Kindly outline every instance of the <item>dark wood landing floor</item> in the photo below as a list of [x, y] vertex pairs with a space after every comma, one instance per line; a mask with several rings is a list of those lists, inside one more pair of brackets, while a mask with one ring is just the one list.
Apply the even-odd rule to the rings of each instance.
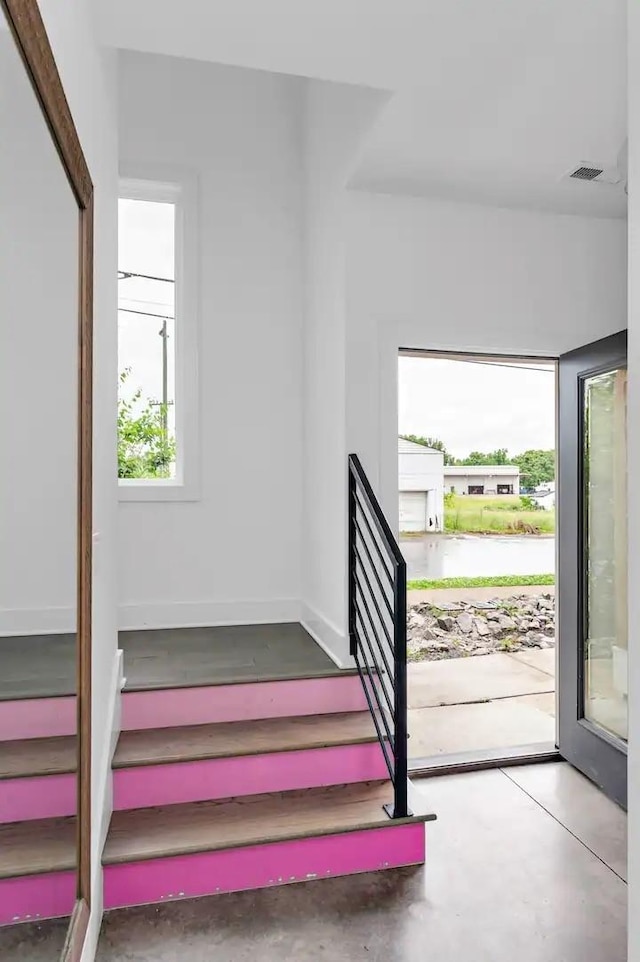
[[140, 690], [169, 687], [183, 687], [334, 675], [340, 671], [300, 624], [284, 624], [198, 628], [187, 628], [120, 632], [120, 646], [124, 651], [126, 690]]
[[[124, 631], [119, 633], [119, 645], [124, 651], [125, 690], [130, 691], [297, 678], [324, 677], [341, 672], [300, 624], [284, 624]], [[40, 635], [0, 638], [0, 700], [61, 696], [75, 694], [75, 635]]]
[[47, 634], [4, 637], [0, 637], [0, 701], [24, 698], [49, 697], [75, 694], [75, 634]]

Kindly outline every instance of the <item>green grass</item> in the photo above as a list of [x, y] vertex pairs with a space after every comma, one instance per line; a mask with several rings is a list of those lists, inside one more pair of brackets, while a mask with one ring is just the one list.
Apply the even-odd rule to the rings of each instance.
[[432, 580], [424, 579], [407, 581], [408, 590], [440, 588], [507, 587], [536, 586], [555, 585], [555, 574], [535, 574], [533, 575], [485, 576], [467, 577], [454, 577]]
[[553, 534], [555, 530], [555, 512], [544, 510], [523, 510], [518, 496], [498, 496], [467, 495], [456, 496], [445, 507], [445, 532], [487, 534], [499, 533], [504, 534]]

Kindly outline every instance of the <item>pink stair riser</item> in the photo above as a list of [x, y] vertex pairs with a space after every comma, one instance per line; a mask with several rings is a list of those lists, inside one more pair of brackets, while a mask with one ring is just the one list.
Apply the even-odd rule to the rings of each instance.
[[425, 857], [425, 825], [421, 822], [406, 824], [340, 834], [120, 864], [106, 865], [104, 871], [104, 908], [108, 909], [268, 887], [323, 878], [336, 877], [402, 866], [423, 864]]
[[388, 776], [380, 745], [376, 742], [363, 744], [184, 762], [114, 770], [114, 809], [121, 810], [250, 795], [382, 779]]
[[76, 696], [61, 696], [59, 697], [0, 701], [0, 741], [35, 738], [73, 735], [76, 731]]
[[0, 926], [35, 920], [70, 916], [74, 908], [76, 897], [76, 872], [66, 871], [4, 879], [0, 879]]
[[77, 782], [75, 773], [0, 780], [0, 823], [5, 823], [53, 817], [75, 815], [77, 807]]
[[143, 691], [124, 691], [122, 699], [122, 730], [134, 730], [269, 718], [358, 711], [367, 709], [366, 700], [360, 679], [356, 674], [321, 678], [287, 680], [185, 688], [174, 688]]

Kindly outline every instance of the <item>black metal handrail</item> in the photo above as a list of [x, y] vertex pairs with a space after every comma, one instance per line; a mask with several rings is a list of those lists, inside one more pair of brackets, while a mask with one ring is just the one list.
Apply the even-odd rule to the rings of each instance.
[[349, 561], [349, 623], [350, 653], [355, 660], [394, 791], [394, 803], [384, 807], [393, 819], [409, 816], [407, 792], [407, 644], [406, 621], [406, 565], [397, 542], [378, 502], [357, 455], [351, 453], [348, 458], [349, 474], [348, 539]]

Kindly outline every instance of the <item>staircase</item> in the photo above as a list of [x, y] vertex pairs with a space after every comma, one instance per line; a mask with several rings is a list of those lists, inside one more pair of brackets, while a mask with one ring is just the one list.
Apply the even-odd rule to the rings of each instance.
[[36, 919], [70, 916], [76, 897], [76, 770], [75, 699], [71, 696], [7, 700], [0, 702], [0, 854], [0, 925]]
[[393, 790], [358, 673], [336, 670], [321, 677], [277, 678], [241, 683], [123, 692], [123, 729], [114, 756], [114, 812], [103, 856], [105, 909], [249, 889], [424, 862], [424, 818], [390, 819], [382, 806], [393, 800]]
[[[340, 671], [299, 624], [121, 632], [127, 681], [122, 696], [122, 728], [113, 761], [113, 813], [103, 856], [105, 909], [272, 886], [422, 863], [425, 857], [425, 822], [436, 816], [410, 814], [407, 793], [405, 564], [357, 456], [349, 457], [349, 636], [355, 669]], [[0, 701], [0, 924], [70, 915], [76, 891], [76, 704], [68, 678], [53, 688], [46, 672], [47, 691]]]

